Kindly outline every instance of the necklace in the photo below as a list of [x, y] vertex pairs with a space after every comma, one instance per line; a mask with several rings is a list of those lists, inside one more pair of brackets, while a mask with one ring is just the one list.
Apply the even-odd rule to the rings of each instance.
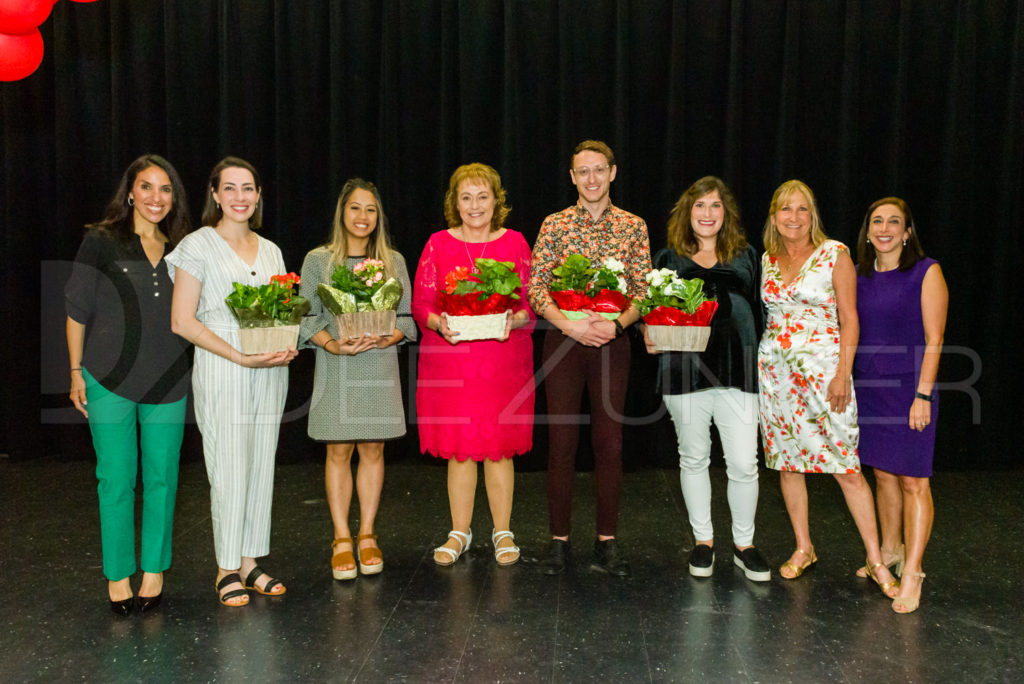
[[[469, 241], [466, 239], [467, 237], [465, 226], [462, 226], [461, 229], [465, 250], [470, 263], [470, 268], [475, 271], [476, 265], [476, 261], [472, 256], [468, 247]], [[482, 259], [490, 242], [486, 241], [482, 244], [484, 245], [477, 259]]]

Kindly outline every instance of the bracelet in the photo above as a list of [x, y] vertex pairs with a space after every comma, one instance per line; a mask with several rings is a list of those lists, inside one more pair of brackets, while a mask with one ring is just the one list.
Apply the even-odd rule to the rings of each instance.
[[327, 350], [327, 346], [333, 341], [337, 341], [336, 338], [331, 337], [333, 338], [330, 339], [322, 345], [322, 347], [326, 352]]
[[926, 394], [918, 391], [915, 395], [916, 398], [924, 400], [929, 402], [933, 401], [933, 395]]
[[75, 367], [77, 368], [71, 368], [70, 371], [72, 372], [77, 371], [81, 372], [83, 368], [79, 367]]
[[616, 319], [612, 320], [616, 331], [615, 336], [617, 337], [621, 336], [624, 330], [620, 322]]

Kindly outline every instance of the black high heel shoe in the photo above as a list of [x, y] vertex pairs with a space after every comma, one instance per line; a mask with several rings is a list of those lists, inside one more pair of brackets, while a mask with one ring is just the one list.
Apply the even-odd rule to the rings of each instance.
[[133, 596], [129, 598], [117, 601], [110, 599], [110, 605], [111, 609], [114, 614], [120, 616], [128, 616], [131, 612], [133, 608], [135, 600]]
[[160, 605], [162, 597], [162, 592], [152, 597], [138, 596], [138, 608], [142, 614], [155, 609]]

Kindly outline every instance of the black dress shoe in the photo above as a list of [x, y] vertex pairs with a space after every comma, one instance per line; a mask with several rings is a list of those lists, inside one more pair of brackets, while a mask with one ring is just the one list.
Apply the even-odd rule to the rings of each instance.
[[629, 564], [621, 554], [617, 546], [615, 538], [595, 541], [592, 568], [619, 577], [628, 577], [631, 573]]
[[129, 598], [117, 601], [110, 599], [110, 606], [113, 613], [119, 616], [126, 616], [130, 614], [134, 605], [134, 597], [129, 597]]
[[138, 596], [138, 609], [143, 613], [153, 610], [160, 605], [162, 597], [162, 591], [158, 594], [150, 597]]
[[548, 554], [540, 563], [542, 573], [548, 575], [557, 575], [562, 573], [567, 565], [571, 549], [569, 540], [552, 539], [548, 549]]

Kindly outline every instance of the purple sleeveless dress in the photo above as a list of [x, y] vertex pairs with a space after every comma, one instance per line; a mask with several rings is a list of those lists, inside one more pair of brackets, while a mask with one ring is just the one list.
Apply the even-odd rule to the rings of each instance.
[[932, 476], [938, 396], [933, 392], [931, 421], [923, 432], [909, 428], [909, 412], [915, 396], [925, 343], [921, 306], [921, 287], [926, 271], [936, 260], [925, 258], [907, 271], [874, 272], [871, 277], [857, 276], [857, 307], [860, 326], [860, 338], [855, 362], [854, 379], [859, 412], [860, 438], [859, 454], [862, 465], [874, 467], [894, 474], [918, 477]]

